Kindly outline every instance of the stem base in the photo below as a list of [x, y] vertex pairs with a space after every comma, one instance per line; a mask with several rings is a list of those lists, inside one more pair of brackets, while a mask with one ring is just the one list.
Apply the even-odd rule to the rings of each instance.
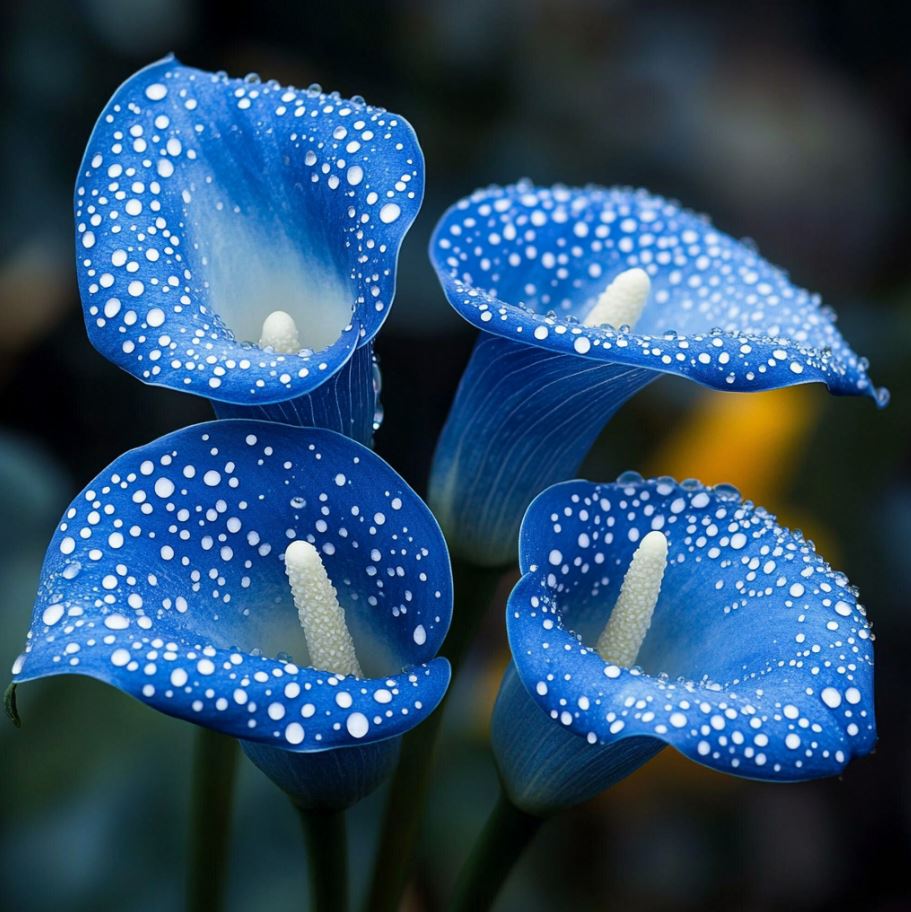
[[187, 909], [191, 912], [217, 912], [223, 906], [229, 844], [233, 786], [237, 767], [238, 745], [235, 739], [201, 726], [197, 731], [194, 749], [189, 846], [189, 865], [187, 889]]
[[[442, 725], [446, 704], [445, 699], [436, 712], [404, 737], [399, 763], [392, 780], [382, 823], [366, 909], [370, 912], [397, 912], [410, 873], [423, 815], [433, 764], [433, 755]], [[452, 624], [444, 645], [444, 653], [452, 665], [454, 681], [464, 660], [470, 645], [506, 569], [481, 567], [454, 559], [453, 568], [455, 605]]]
[[348, 912], [348, 873], [345, 810], [323, 811], [308, 811], [298, 808], [302, 822], [307, 851], [311, 901], [310, 908], [315, 912]]
[[483, 912], [491, 908], [514, 866], [538, 831], [545, 819], [525, 813], [515, 806], [501, 790], [499, 799], [458, 879], [450, 912]]

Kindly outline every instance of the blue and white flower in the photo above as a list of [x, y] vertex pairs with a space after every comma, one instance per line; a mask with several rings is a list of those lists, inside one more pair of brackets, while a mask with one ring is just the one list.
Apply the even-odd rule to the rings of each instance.
[[374, 787], [395, 761], [399, 737], [426, 718], [441, 701], [451, 676], [447, 660], [436, 656], [452, 618], [452, 581], [445, 541], [430, 511], [398, 475], [370, 450], [334, 432], [255, 421], [223, 420], [181, 430], [120, 456], [76, 497], [59, 524], [47, 552], [26, 649], [13, 666], [14, 683], [61, 674], [83, 674], [102, 680], [160, 711], [239, 738], [250, 756], [303, 806], [346, 805]]
[[289, 423], [326, 426], [369, 443], [377, 408], [371, 343], [393, 304], [399, 248], [421, 205], [424, 179], [423, 157], [412, 127], [399, 115], [314, 88], [302, 90], [191, 69], [169, 57], [136, 73], [118, 89], [101, 114], [87, 146], [74, 193], [79, 286], [90, 340], [106, 357], [145, 382], [209, 397], [221, 416], [276, 419]]
[[707, 220], [642, 190], [542, 188], [523, 183], [479, 191], [451, 208], [438, 223], [429, 252], [450, 305], [482, 332], [464, 376], [436, 452], [429, 498], [455, 553], [482, 565], [510, 562], [522, 514], [533, 497], [548, 485], [571, 476], [610, 417], [633, 394], [663, 374], [675, 374], [719, 390], [759, 391], [819, 380], [838, 395], [870, 395], [884, 405], [886, 394], [872, 386], [865, 361], [854, 353], [836, 329], [833, 314], [747, 245], [718, 232]]
[[520, 542], [521, 577], [508, 600], [507, 625], [513, 662], [504, 680], [494, 713], [493, 742], [501, 775], [512, 802], [526, 811], [543, 815], [591, 797], [638, 767], [666, 745], [715, 770], [754, 779], [791, 781], [836, 775], [855, 757], [869, 753], [875, 741], [872, 634], [857, 594], [844, 575], [831, 569], [800, 534], [783, 529], [766, 511], [742, 500], [734, 488], [661, 478], [645, 480], [631, 472], [612, 485], [573, 481], [552, 486], [532, 503], [523, 521]]

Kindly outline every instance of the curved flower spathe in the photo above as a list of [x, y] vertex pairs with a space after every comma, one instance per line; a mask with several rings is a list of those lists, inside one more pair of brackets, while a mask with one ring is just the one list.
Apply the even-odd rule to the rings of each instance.
[[[276, 417], [301, 423], [332, 419], [332, 428], [364, 438], [364, 426], [372, 433], [375, 401], [370, 344], [393, 303], [398, 250], [423, 201], [424, 158], [412, 128], [402, 117], [353, 99], [191, 69], [170, 57], [139, 71], [118, 89], [102, 113], [87, 146], [74, 193], [78, 276], [87, 328], [93, 345], [111, 360], [145, 382], [207, 396], [228, 417]], [[291, 340], [268, 333], [267, 319], [278, 311], [291, 318]]]
[[[257, 763], [304, 804], [332, 799], [347, 804], [371, 788], [394, 760], [398, 737], [429, 716], [444, 695], [450, 676], [448, 661], [436, 656], [452, 616], [451, 572], [444, 540], [429, 510], [388, 465], [365, 447], [331, 431], [226, 419], [181, 430], [120, 456], [75, 499], [58, 526], [47, 552], [26, 650], [14, 665], [14, 683], [70, 672], [95, 677], [166, 713], [239, 738]], [[364, 673], [357, 678], [312, 668], [285, 573], [284, 553], [293, 539], [308, 542], [318, 550], [344, 611]], [[313, 771], [322, 760], [328, 776], [347, 764], [352, 782], [328, 781]], [[314, 757], [310, 766], [294, 765], [297, 754]]]
[[[644, 191], [594, 188], [537, 188], [526, 182], [480, 191], [454, 205], [441, 219], [431, 240], [430, 255], [448, 301], [465, 319], [483, 331], [464, 376], [436, 454], [431, 483], [431, 501], [455, 549], [481, 563], [510, 560], [523, 510], [540, 490], [573, 474], [600, 430], [625, 399], [662, 374], [675, 374], [719, 390], [756, 391], [820, 380], [835, 394], [871, 395], [883, 405], [887, 396], [873, 387], [865, 365], [836, 330], [833, 315], [750, 247], [721, 233], [705, 219]], [[609, 326], [597, 307], [616, 278], [636, 275], [644, 281], [635, 327]], [[621, 325], [634, 310], [613, 308]]]
[[[734, 489], [666, 479], [645, 480], [630, 473], [611, 485], [574, 481], [553, 486], [535, 499], [523, 521], [520, 544], [522, 577], [509, 598], [506, 623], [514, 662], [504, 681], [494, 714], [493, 739], [501, 772], [512, 801], [522, 808], [541, 814], [587, 799], [635, 769], [667, 744], [707, 767], [740, 776], [773, 781], [805, 780], [840, 773], [852, 757], [868, 754], [875, 741], [872, 638], [865, 614], [845, 576], [831, 569], [802, 536], [780, 527], [767, 512], [742, 500]], [[667, 565], [652, 622], [633, 668], [601, 658], [594, 646], [618, 598], [621, 583], [638, 541], [655, 529], [667, 538]]]

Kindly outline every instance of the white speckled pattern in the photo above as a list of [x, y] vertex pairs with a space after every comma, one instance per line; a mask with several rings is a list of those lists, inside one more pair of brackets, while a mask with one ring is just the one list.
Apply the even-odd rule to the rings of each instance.
[[[449, 680], [449, 663], [436, 655], [450, 623], [452, 604], [451, 572], [444, 540], [429, 510], [394, 471], [370, 450], [334, 432], [228, 419], [186, 428], [122, 455], [89, 484], [66, 511], [48, 549], [25, 653], [14, 663], [14, 681], [78, 672], [106, 681], [159, 710], [243, 738], [297, 751], [310, 751], [392, 737], [410, 729], [433, 710], [443, 696]], [[307, 666], [305, 643], [286, 577], [283, 552], [296, 539], [316, 547], [336, 588], [367, 677], [358, 679]]]
[[[520, 545], [522, 577], [510, 596], [506, 622], [515, 665], [525, 689], [558, 727], [579, 736], [580, 749], [644, 735], [669, 744], [692, 759], [722, 771], [758, 779], [797, 780], [840, 773], [852, 757], [868, 753], [875, 741], [872, 637], [866, 616], [845, 576], [831, 569], [800, 534], [781, 528], [767, 512], [742, 500], [734, 489], [666, 479], [645, 480], [630, 472], [611, 485], [574, 481], [554, 486], [535, 499], [523, 522]], [[633, 669], [602, 659], [593, 647], [638, 542], [652, 530], [660, 530], [668, 541], [668, 564], [652, 623]]]
[[[449, 302], [465, 319], [488, 333], [550, 350], [686, 376], [712, 387], [742, 391], [775, 388], [819, 379], [838, 393], [878, 395], [866, 374], [866, 362], [854, 353], [836, 329], [832, 312], [822, 307], [818, 298], [792, 284], [785, 273], [762, 258], [753, 247], [717, 231], [708, 220], [645, 190], [553, 187], [547, 188], [521, 183], [481, 190], [455, 204], [439, 221], [431, 243], [430, 254]], [[643, 269], [651, 281], [649, 301], [631, 334], [581, 323], [605, 288], [617, 275], [632, 269]]]
[[[75, 194], [77, 269], [86, 325], [93, 344], [107, 357], [145, 382], [181, 389], [237, 405], [282, 402], [317, 388], [377, 333], [392, 304], [399, 247], [420, 206], [423, 194], [423, 157], [411, 126], [397, 114], [337, 95], [203, 72], [168, 58], [137, 72], [117, 90], [98, 120], [79, 171]], [[302, 349], [295, 353], [262, 350], [257, 344], [265, 318], [275, 310], [287, 311], [299, 327]]]

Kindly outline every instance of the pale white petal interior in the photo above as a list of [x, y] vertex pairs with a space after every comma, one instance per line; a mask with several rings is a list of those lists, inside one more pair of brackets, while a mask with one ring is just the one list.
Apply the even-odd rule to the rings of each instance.
[[192, 237], [205, 266], [204, 273], [209, 305], [238, 340], [259, 344], [264, 321], [273, 313], [282, 310], [292, 318], [298, 330], [299, 348], [320, 351], [335, 342], [350, 321], [353, 310], [354, 292], [342, 268], [323, 247], [330, 239], [302, 234], [300, 240], [293, 239], [289, 231], [291, 215], [280, 210], [271, 212], [268, 207], [252, 208], [260, 203], [255, 197], [242, 208], [222, 199], [211, 186], [196, 189], [187, 206], [188, 219], [192, 226]]

